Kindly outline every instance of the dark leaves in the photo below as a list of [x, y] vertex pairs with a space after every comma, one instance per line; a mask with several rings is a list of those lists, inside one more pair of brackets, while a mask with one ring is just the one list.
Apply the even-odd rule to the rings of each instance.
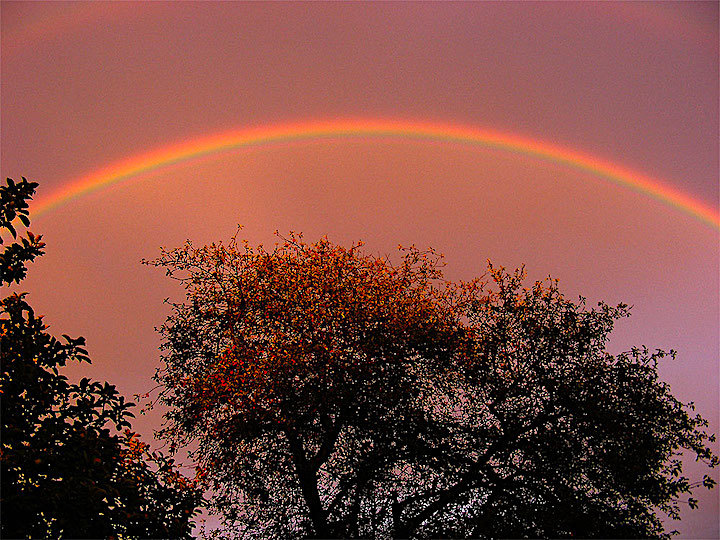
[[[162, 402], [171, 407], [164, 433], [172, 444], [196, 443], [201, 476], [215, 489], [214, 507], [225, 515], [226, 535], [281, 538], [302, 536], [461, 537], [641, 537], [665, 535], [657, 509], [677, 518], [679, 497], [698, 486], [682, 475], [681, 452], [689, 451], [712, 468], [718, 461], [706, 445], [714, 438], [703, 430], [707, 423], [675, 398], [657, 374], [657, 363], [670, 353], [637, 348], [613, 357], [604, 349], [615, 321], [629, 314], [629, 306], [600, 304], [594, 309], [565, 300], [553, 279], [524, 287], [525, 271], [508, 272], [490, 265], [488, 282], [444, 283], [436, 254], [408, 249], [399, 264], [364, 254], [359, 244], [347, 249], [324, 240], [306, 245], [300, 235], [292, 235], [272, 251], [235, 242], [196, 248], [188, 243], [153, 262], [184, 285], [188, 296], [163, 326], [165, 368], [158, 372]], [[713, 488], [710, 478], [701, 485]]]
[[[2, 537], [67, 537], [78, 538], [123, 537], [190, 537], [192, 518], [201, 499], [200, 491], [172, 468], [172, 463], [159, 454], [152, 454], [133, 436], [121, 437], [118, 430], [130, 426], [131, 407], [112, 385], [83, 378], [74, 385], [59, 371], [70, 362], [90, 362], [84, 347], [86, 340], [63, 335], [60, 340], [47, 333], [45, 325], [27, 302], [25, 292], [4, 297], [0, 306], [0, 351], [3, 355], [0, 382], [2, 433], [0, 460], [2, 467]], [[27, 226], [27, 202], [38, 184], [25, 181], [15, 183], [8, 179], [7, 186], [0, 187], [0, 226], [17, 238], [17, 233], [10, 222], [17, 218]], [[41, 253], [44, 246], [39, 237], [28, 232], [27, 237], [6, 247], [0, 257], [0, 274], [3, 282], [20, 281], [25, 275], [25, 264]]]

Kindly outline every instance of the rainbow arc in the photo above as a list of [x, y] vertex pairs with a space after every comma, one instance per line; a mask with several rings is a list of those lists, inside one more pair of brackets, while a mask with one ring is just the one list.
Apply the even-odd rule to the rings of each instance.
[[464, 126], [420, 122], [373, 120], [364, 119], [282, 124], [257, 128], [235, 130], [185, 141], [154, 150], [119, 161], [80, 177], [35, 204], [32, 209], [37, 217], [77, 198], [104, 188], [177, 163], [188, 162], [201, 157], [243, 148], [263, 146], [275, 143], [298, 142], [321, 139], [386, 138], [425, 141], [440, 141], [498, 149], [560, 164], [570, 168], [586, 172], [615, 184], [649, 196], [696, 218], [715, 229], [720, 230], [720, 214], [716, 209], [665, 182], [619, 165], [576, 150], [510, 133]]

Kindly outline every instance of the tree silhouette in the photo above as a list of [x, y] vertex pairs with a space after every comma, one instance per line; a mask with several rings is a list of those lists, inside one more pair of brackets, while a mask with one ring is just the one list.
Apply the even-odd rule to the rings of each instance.
[[170, 407], [163, 435], [175, 445], [195, 443], [200, 472], [214, 493], [214, 508], [225, 517], [222, 534], [263, 538], [310, 537], [644, 537], [665, 535], [658, 512], [677, 518], [679, 496], [715, 484], [708, 475], [697, 484], [682, 475], [681, 452], [686, 449], [713, 468], [719, 462], [706, 445], [714, 439], [704, 431], [705, 421], [676, 399], [657, 375], [656, 364], [666, 353], [642, 348], [612, 357], [604, 348], [615, 320], [628, 314], [628, 307], [600, 304], [594, 309], [565, 300], [552, 279], [524, 288], [524, 273], [490, 267], [488, 278], [453, 284], [443, 282], [438, 257], [431, 251], [405, 250], [400, 264], [364, 253], [360, 244], [345, 248], [323, 240], [307, 245], [300, 235], [292, 235], [269, 251], [233, 241], [196, 248], [189, 242], [153, 261], [186, 287], [186, 302], [173, 304], [173, 313], [161, 330], [165, 340], [164, 366], [156, 376], [163, 389], [159, 399]]
[[[70, 362], [90, 362], [83, 347], [85, 339], [66, 336], [59, 340], [50, 335], [41, 317], [37, 317], [26, 300], [26, 293], [16, 294], [3, 298], [0, 315], [0, 350], [2, 357], [0, 392], [2, 419], [2, 489], [0, 496], [2, 511], [1, 529], [3, 538], [40, 537], [94, 538], [109, 537], [190, 537], [192, 519], [201, 500], [201, 493], [177, 471], [172, 460], [149, 450], [129, 428], [130, 406], [112, 385], [83, 379], [77, 384], [70, 383], [60, 370]], [[20, 283], [27, 273], [26, 265], [44, 252], [44, 242], [30, 232], [19, 239], [13, 223], [16, 219], [24, 226], [29, 226], [28, 203], [38, 184], [24, 179], [16, 183], [10, 179], [0, 189], [0, 231], [10, 232], [14, 240], [0, 253], [0, 280], [3, 284]]]

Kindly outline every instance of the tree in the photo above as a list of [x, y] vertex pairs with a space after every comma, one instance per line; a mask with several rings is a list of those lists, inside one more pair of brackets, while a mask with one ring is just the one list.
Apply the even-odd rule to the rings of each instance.
[[[161, 330], [165, 340], [164, 366], [155, 376], [163, 389], [159, 399], [170, 407], [163, 434], [174, 445], [194, 443], [199, 470], [214, 493], [214, 508], [224, 516], [224, 533], [238, 536], [278, 538], [291, 537], [645, 537], [665, 534], [657, 511], [678, 518], [678, 498], [698, 486], [682, 475], [680, 452], [686, 449], [713, 468], [718, 462], [707, 446], [714, 438], [703, 430], [707, 422], [673, 397], [668, 386], [657, 378], [656, 363], [665, 353], [638, 349], [613, 357], [604, 350], [615, 320], [628, 314], [627, 306], [589, 308], [563, 299], [554, 280], [523, 288], [524, 273], [490, 267], [489, 281], [443, 283], [439, 258], [431, 251], [406, 250], [400, 264], [364, 253], [360, 244], [345, 249], [324, 239], [307, 245], [298, 234], [268, 250], [233, 241], [196, 248], [189, 242], [153, 261], [186, 287], [186, 302], [173, 304], [173, 313]], [[714, 482], [708, 475], [700, 482], [710, 488]]]
[[[26, 301], [26, 294], [15, 293], [2, 300], [0, 320], [0, 350], [2, 354], [2, 372], [0, 376], [0, 396], [2, 411], [2, 493], [2, 538], [41, 537], [98, 538], [103, 537], [190, 537], [191, 520], [201, 499], [200, 491], [178, 472], [172, 460], [149, 450], [130, 429], [131, 403], [126, 403], [113, 385], [83, 379], [74, 385], [59, 371], [70, 362], [90, 362], [84, 347], [84, 339], [65, 336], [60, 341], [47, 333], [47, 327]], [[18, 239], [13, 220], [29, 226], [28, 203], [38, 185], [23, 178], [18, 184], [9, 179], [0, 189], [0, 228], [10, 233], [14, 239], [0, 254], [0, 277], [3, 284], [20, 283], [27, 273], [27, 263], [43, 253], [44, 245], [40, 237], [29, 232]]]

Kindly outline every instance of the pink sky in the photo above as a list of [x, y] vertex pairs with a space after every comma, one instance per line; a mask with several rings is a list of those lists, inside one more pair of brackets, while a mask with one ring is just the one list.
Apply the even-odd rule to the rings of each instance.
[[[223, 131], [283, 123], [353, 117], [451, 123], [495, 129], [569, 147], [665, 180], [703, 203], [718, 208], [718, 3], [639, 3], [68, 3], [2, 2], [1, 174], [39, 181], [44, 196], [103, 166], [162, 146]], [[619, 323], [610, 346], [613, 353], [637, 345], [678, 349], [678, 361], [662, 366], [662, 374], [682, 400], [693, 400], [718, 433], [718, 363], [720, 334], [719, 231], [674, 208], [577, 170], [506, 152], [439, 142], [361, 140], [309, 141], [241, 150], [156, 171], [65, 204], [33, 221], [33, 232], [45, 234], [49, 252], [32, 267], [23, 288], [55, 332], [86, 336], [93, 361], [92, 375], [116, 383], [126, 395], [147, 391], [159, 360], [157, 327], [168, 313], [162, 299], [182, 294], [174, 283], [138, 262], [189, 238], [201, 243], [228, 238], [240, 222], [249, 240], [271, 242], [273, 231], [302, 230], [310, 241], [325, 233], [335, 242], [365, 241], [370, 252], [390, 253], [398, 243], [434, 247], [446, 255], [448, 278], [468, 278], [484, 273], [486, 258], [510, 268], [525, 263], [530, 280], [556, 276], [567, 296], [632, 304], [634, 316]], [[700, 492], [701, 508], [674, 525], [685, 538], [718, 537], [718, 492]], [[141, 417], [136, 426], [149, 438], [158, 418]]]

